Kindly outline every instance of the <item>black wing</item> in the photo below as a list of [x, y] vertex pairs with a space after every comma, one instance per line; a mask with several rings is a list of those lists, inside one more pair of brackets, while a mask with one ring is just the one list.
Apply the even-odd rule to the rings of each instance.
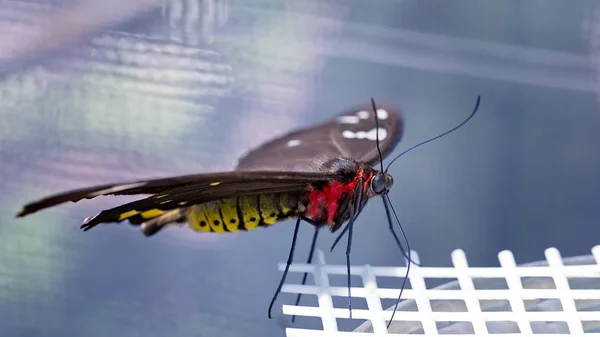
[[[319, 125], [295, 131], [266, 143], [242, 157], [239, 161], [237, 169], [242, 170], [280, 170], [309, 171], [314, 170], [314, 163], [322, 158], [345, 157], [373, 165], [379, 161], [378, 153], [376, 147], [376, 134], [375, 121], [372, 106], [368, 104], [347, 111]], [[378, 105], [379, 138], [381, 151], [384, 157], [391, 153], [403, 135], [404, 120], [400, 110], [388, 106]]]
[[22, 217], [46, 208], [67, 202], [76, 202], [82, 199], [91, 199], [98, 196], [111, 195], [128, 195], [153, 194], [153, 196], [143, 199], [105, 211], [108, 218], [113, 214], [134, 210], [140, 212], [151, 209], [167, 210], [238, 195], [272, 192], [299, 191], [307, 188], [308, 184], [318, 182], [324, 182], [331, 179], [341, 179], [333, 173], [321, 172], [266, 172], [262, 171], [238, 172], [210, 173], [171, 177], [151, 180], [102, 185], [59, 193], [25, 205], [17, 217]]

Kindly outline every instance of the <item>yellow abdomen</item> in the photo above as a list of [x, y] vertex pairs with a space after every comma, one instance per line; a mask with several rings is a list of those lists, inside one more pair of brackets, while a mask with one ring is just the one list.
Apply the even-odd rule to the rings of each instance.
[[187, 221], [189, 225], [194, 231], [205, 232], [225, 233], [252, 230], [257, 228], [270, 226], [283, 219], [297, 215], [303, 211], [303, 207], [299, 202], [298, 197], [286, 194], [277, 193], [249, 196], [243, 196], [215, 201], [189, 207], [187, 211]]

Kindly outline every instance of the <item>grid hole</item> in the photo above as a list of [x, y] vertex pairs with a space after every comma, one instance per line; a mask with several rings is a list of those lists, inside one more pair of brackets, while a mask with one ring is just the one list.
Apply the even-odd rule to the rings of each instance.
[[[399, 289], [405, 279], [402, 277], [376, 276], [376, 281], [379, 288], [382, 289], [386, 288], [391, 289]], [[405, 289], [411, 289], [410, 283], [410, 279], [407, 279]]]
[[[334, 308], [347, 309], [349, 304], [347, 295], [343, 297], [339, 296], [334, 296], [333, 298], [332, 296], [333, 304]], [[353, 295], [352, 300], [352, 308], [355, 309], [368, 309], [368, 307], [366, 299], [361, 297], [357, 297]]]
[[586, 289], [599, 290], [600, 288], [600, 278], [586, 278], [576, 277], [572, 277], [568, 279], [570, 289]]
[[537, 312], [558, 311], [563, 311], [563, 307], [561, 301], [558, 299], [553, 299], [541, 298], [543, 299], [529, 300], [524, 301], [526, 312]]
[[529, 277], [522, 277], [521, 279], [522, 287], [525, 289], [556, 289], [556, 285], [552, 277], [536, 277], [535, 278]]
[[487, 329], [490, 334], [494, 334], [515, 333], [521, 333], [517, 323], [513, 321], [490, 321], [486, 322]]
[[[329, 277], [330, 286], [335, 287], [346, 287], [348, 286], [347, 275], [345, 274], [330, 274]], [[361, 276], [359, 275], [351, 275], [351, 286], [361, 288], [359, 287], [364, 287], [363, 281]]]
[[339, 331], [348, 332], [350, 332], [354, 330], [358, 324], [361, 324], [367, 321], [363, 319], [358, 319], [340, 318], [336, 318], [337, 325]]
[[534, 321], [530, 323], [534, 334], [566, 334], [570, 333], [567, 323], [563, 321]]
[[458, 281], [457, 278], [425, 278], [424, 282], [425, 280], [426, 289], [432, 289], [438, 287], [442, 285], [446, 285], [452, 283], [453, 283], [452, 288], [455, 288], [460, 289], [460, 286], [457, 281]]
[[434, 300], [430, 301], [432, 308], [432, 312], [467, 312], [468, 310], [466, 304], [464, 300]]
[[575, 300], [575, 304], [578, 311], [586, 312], [587, 311], [600, 311], [600, 300]]
[[475, 290], [492, 290], [505, 289], [509, 289], [508, 285], [505, 278], [473, 278], [473, 282]]
[[482, 311], [487, 312], [511, 312], [512, 308], [509, 301], [507, 300], [501, 299], [503, 300], [480, 300], [480, 306]]
[[[399, 306], [397, 311], [404, 311], [413, 312], [418, 311], [415, 301], [410, 299], [406, 300], [401, 299]], [[396, 304], [397, 300], [398, 299], [388, 299], [382, 298], [381, 301], [382, 308], [386, 309], [392, 307]]]
[[593, 321], [582, 321], [582, 325], [584, 329], [585, 332], [590, 333], [600, 333], [600, 320], [597, 320]]
[[455, 334], [475, 334], [472, 322], [465, 322], [443, 321], [439, 321], [441, 322], [436, 322], [436, 326], [440, 335]]

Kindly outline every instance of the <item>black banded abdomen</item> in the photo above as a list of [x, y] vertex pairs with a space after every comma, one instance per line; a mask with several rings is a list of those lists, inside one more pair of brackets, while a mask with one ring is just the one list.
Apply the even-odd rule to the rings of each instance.
[[299, 196], [290, 194], [280, 193], [274, 194], [267, 194], [238, 197], [214, 201], [198, 205], [190, 206], [187, 211], [187, 221], [189, 226], [194, 230], [200, 232], [206, 232], [225, 233], [252, 230], [257, 228], [270, 226], [281, 220], [295, 216], [304, 211], [304, 209], [301, 205]]

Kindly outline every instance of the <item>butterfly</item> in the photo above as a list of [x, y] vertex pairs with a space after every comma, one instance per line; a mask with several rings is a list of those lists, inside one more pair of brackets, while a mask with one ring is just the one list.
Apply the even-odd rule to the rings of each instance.
[[[144, 236], [152, 236], [170, 225], [186, 225], [196, 232], [231, 233], [272, 226], [287, 219], [296, 218], [292, 244], [284, 273], [269, 306], [268, 317], [284, 282], [291, 264], [300, 224], [303, 220], [315, 227], [308, 263], [312, 258], [319, 229], [328, 228], [332, 233], [341, 230], [332, 247], [347, 233], [348, 242], [346, 254], [349, 308], [351, 314], [350, 273], [350, 251], [354, 222], [369, 200], [376, 196], [381, 196], [385, 207], [389, 228], [403, 253], [410, 262], [410, 247], [388, 196], [394, 180], [387, 170], [394, 161], [412, 149], [441, 137], [459, 128], [474, 116], [480, 101], [478, 97], [475, 109], [461, 124], [442, 134], [415, 145], [398, 155], [384, 170], [383, 161], [395, 148], [402, 138], [404, 129], [404, 118], [400, 110], [390, 106], [376, 105], [374, 99], [368, 104], [350, 109], [318, 125], [297, 130], [265, 143], [242, 157], [234, 171], [176, 176], [158, 179], [114, 183], [68, 191], [49, 196], [25, 205], [16, 217], [22, 217], [59, 204], [110, 195], [148, 195], [147, 197], [108, 209], [85, 219], [80, 228], [87, 231], [101, 224], [126, 222], [139, 227]], [[393, 225], [398, 227], [406, 245], [406, 250], [402, 245]], [[302, 284], [307, 282], [305, 273]]]

